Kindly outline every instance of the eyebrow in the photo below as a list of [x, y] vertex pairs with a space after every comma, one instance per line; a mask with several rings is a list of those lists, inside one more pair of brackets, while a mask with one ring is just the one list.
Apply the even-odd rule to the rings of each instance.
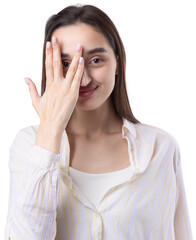
[[[107, 50], [104, 48], [96, 48], [89, 50], [87, 53], [87, 55], [90, 55], [96, 53], [107, 53]], [[70, 55], [66, 53], [61, 53], [61, 57], [70, 57]]]

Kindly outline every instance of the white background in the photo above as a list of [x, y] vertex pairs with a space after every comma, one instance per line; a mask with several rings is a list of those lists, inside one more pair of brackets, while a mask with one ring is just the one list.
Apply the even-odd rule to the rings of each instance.
[[36, 85], [39, 93], [41, 92], [41, 82], [42, 52], [44, 37], [45, 23], [50, 16], [57, 13], [62, 9], [70, 5], [78, 3], [95, 5], [105, 11], [115, 24], [119, 32], [125, 47], [127, 59], [127, 70], [126, 74], [128, 91], [131, 108], [135, 116], [140, 122], [156, 126], [165, 130], [175, 137], [180, 147], [184, 181], [193, 235], [196, 236], [196, 221], [195, 217], [196, 209], [195, 205], [196, 201], [195, 187], [196, 181], [196, 106], [196, 17], [196, 2], [191, 0], [137, 1], [113, 1], [97, 0], [80, 2], [64, 0], [52, 1], [47, 0], [37, 1], [8, 1], [1, 1], [0, 10], [0, 76], [1, 80], [0, 107], [1, 112], [0, 119], [1, 162], [0, 185], [1, 192], [0, 203], [1, 208], [0, 221], [0, 239], [3, 239], [8, 207], [9, 183], [9, 171], [8, 167], [9, 153], [9, 148], [15, 136], [20, 129], [32, 125], [39, 124], [39, 118], [32, 105], [28, 87], [24, 81], [25, 76], [30, 77]]

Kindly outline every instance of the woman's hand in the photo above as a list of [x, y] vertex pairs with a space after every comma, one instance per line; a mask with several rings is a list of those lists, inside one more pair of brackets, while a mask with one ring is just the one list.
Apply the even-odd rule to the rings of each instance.
[[44, 93], [42, 97], [38, 94], [37, 89], [35, 85], [31, 79], [29, 82], [29, 89], [32, 101], [32, 104], [38, 114], [40, 118], [40, 125], [46, 125], [52, 126], [61, 133], [64, 131], [75, 107], [79, 96], [79, 90], [80, 86], [81, 78], [83, 74], [84, 66], [84, 61], [82, 57], [81, 58], [82, 49], [80, 46], [80, 50], [76, 52], [65, 77], [63, 75], [63, 71], [61, 59], [61, 55], [59, 43], [57, 37], [55, 46], [49, 42], [47, 44], [51, 47], [49, 48], [46, 47], [46, 59], [45, 63], [46, 69], [46, 88]]

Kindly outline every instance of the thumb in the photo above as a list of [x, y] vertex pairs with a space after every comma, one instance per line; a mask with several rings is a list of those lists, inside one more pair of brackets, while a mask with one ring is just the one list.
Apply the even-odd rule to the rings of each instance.
[[40, 96], [37, 90], [36, 86], [33, 81], [29, 78], [25, 77], [25, 79], [24, 77], [25, 81], [29, 87], [29, 91], [31, 96], [33, 106], [35, 107], [39, 101], [41, 97]]

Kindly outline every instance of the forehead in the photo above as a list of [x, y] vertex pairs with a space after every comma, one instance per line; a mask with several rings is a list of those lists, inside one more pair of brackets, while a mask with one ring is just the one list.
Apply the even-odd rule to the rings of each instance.
[[55, 35], [58, 39], [61, 49], [62, 52], [71, 52], [75, 51], [77, 44], [80, 43], [83, 48], [84, 49], [89, 50], [87, 49], [92, 49], [96, 47], [101, 47], [106, 48], [109, 53], [113, 51], [107, 40], [104, 35], [100, 32], [94, 27], [84, 23], [81, 23], [72, 25], [64, 26], [63, 26], [55, 30], [52, 35], [53, 36]]

